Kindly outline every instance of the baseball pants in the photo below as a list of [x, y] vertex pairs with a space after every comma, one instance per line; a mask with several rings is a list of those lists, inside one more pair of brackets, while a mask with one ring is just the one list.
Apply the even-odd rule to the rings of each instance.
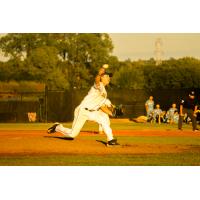
[[61, 124], [56, 127], [56, 132], [59, 132], [69, 137], [74, 138], [79, 134], [82, 128], [87, 120], [96, 122], [101, 126], [107, 137], [108, 142], [109, 141], [113, 139], [112, 129], [110, 127], [110, 121], [109, 116], [105, 113], [101, 111], [89, 111], [83, 108], [77, 107], [75, 110], [74, 114], [74, 118], [73, 122], [72, 127], [71, 129], [65, 127]]
[[[197, 117], [193, 116], [194, 111], [192, 109], [188, 109], [187, 111], [187, 109], [183, 109], [183, 113], [187, 113], [188, 117], [190, 117], [191, 121], [192, 119], [192, 124], [193, 130], [196, 130], [197, 127], [196, 118]], [[178, 129], [182, 129], [183, 120], [184, 116], [179, 116], [178, 127]]]

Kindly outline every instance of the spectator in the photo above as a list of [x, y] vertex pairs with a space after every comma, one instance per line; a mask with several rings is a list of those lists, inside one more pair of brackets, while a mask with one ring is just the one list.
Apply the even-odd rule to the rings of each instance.
[[176, 124], [178, 124], [179, 119], [179, 115], [178, 111], [175, 111], [173, 119], [173, 122]]
[[175, 116], [175, 112], [177, 115], [178, 109], [176, 108], [176, 104], [174, 103], [173, 103], [171, 108], [167, 111], [167, 116], [166, 114], [167, 119], [167, 123], [168, 122], [171, 124], [173, 124], [175, 119], [174, 120]]
[[158, 122], [160, 125], [161, 121], [161, 117], [162, 118], [164, 113], [163, 112], [160, 108], [160, 106], [161, 105], [157, 104], [155, 109], [153, 111], [153, 122]]
[[154, 109], [154, 103], [153, 96], [148, 97], [150, 98], [145, 102], [145, 107], [147, 115], [147, 119], [150, 120], [152, 112]]

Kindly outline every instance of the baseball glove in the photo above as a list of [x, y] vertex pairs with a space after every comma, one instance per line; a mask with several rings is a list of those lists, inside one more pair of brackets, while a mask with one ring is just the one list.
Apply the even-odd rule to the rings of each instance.
[[112, 116], [113, 118], [117, 118], [123, 116], [124, 112], [124, 109], [122, 105], [112, 105], [112, 107], [110, 107], [111, 113], [112, 111]]
[[112, 107], [108, 107], [108, 108], [111, 112], [112, 113], [111, 117], [116, 118], [116, 106], [114, 105], [110, 106]]

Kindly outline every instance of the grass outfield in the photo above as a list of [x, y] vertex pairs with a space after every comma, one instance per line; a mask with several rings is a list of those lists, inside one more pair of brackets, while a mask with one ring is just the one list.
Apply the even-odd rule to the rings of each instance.
[[83, 156], [77, 155], [60, 155], [54, 156], [56, 155], [48, 156], [32, 156], [0, 157], [0, 165], [3, 166], [200, 166], [200, 153], [195, 153], [189, 152], [191, 153], [167, 154], [157, 154], [125, 155], [109, 155], [103, 156], [87, 155]]
[[[154, 147], [158, 149], [164, 146], [170, 150], [170, 148], [183, 147], [183, 150], [178, 152], [170, 152], [154, 153], [150, 152], [144, 153], [120, 153], [120, 147], [112, 147], [112, 152], [116, 151], [118, 153], [104, 154], [106, 155], [86, 154], [79, 155], [77, 154], [40, 155], [2, 155], [0, 157], [0, 165], [5, 166], [200, 166], [200, 134], [190, 136], [190, 135], [179, 136], [175, 135], [159, 136], [160, 135], [149, 136], [147, 131], [147, 136], [143, 135], [129, 136], [124, 135], [118, 136], [118, 139], [123, 146], [123, 148], [132, 148], [134, 152], [138, 148], [144, 148], [148, 147], [152, 151]], [[142, 130], [169, 131], [169, 133], [177, 130], [177, 125], [161, 124], [162, 125], [154, 124], [140, 124], [131, 122], [127, 120], [123, 121], [111, 120], [111, 125], [113, 130], [129, 130], [138, 131]], [[46, 130], [52, 123], [45, 124], [45, 123], [0, 123], [0, 136], [6, 130], [10, 131], [19, 130]], [[85, 142], [91, 141], [93, 145], [101, 145], [95, 141], [103, 137], [98, 135], [94, 136], [83, 135], [78, 137], [85, 146], [89, 145]], [[97, 131], [98, 127], [95, 123], [87, 122], [82, 131]], [[192, 128], [191, 125], [184, 125], [183, 129], [189, 132]], [[61, 143], [74, 145], [68, 141], [58, 140], [57, 143]], [[64, 123], [65, 126], [71, 126], [71, 123]], [[105, 149], [102, 144], [101, 149]], [[53, 141], [51, 138], [49, 142]]]
[[[146, 124], [140, 123], [134, 123], [128, 120], [119, 120], [111, 119], [111, 126], [113, 130], [177, 130], [177, 125], [175, 124], [172, 125], [168, 124], [156, 124], [144, 123]], [[3, 130], [46, 130], [54, 123], [0, 123], [0, 131]], [[97, 131], [98, 129], [98, 127], [96, 123], [90, 122], [86, 122], [86, 123], [83, 128], [82, 131]], [[190, 130], [192, 129], [191, 125], [184, 124], [183, 127], [184, 130]], [[63, 125], [70, 128], [72, 124], [72, 123], [68, 122], [70, 123], [63, 123]]]

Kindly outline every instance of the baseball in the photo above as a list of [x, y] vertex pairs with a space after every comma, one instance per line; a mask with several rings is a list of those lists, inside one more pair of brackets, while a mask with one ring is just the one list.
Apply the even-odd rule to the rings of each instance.
[[104, 64], [102, 67], [105, 69], [109, 68], [109, 65], [108, 64]]

